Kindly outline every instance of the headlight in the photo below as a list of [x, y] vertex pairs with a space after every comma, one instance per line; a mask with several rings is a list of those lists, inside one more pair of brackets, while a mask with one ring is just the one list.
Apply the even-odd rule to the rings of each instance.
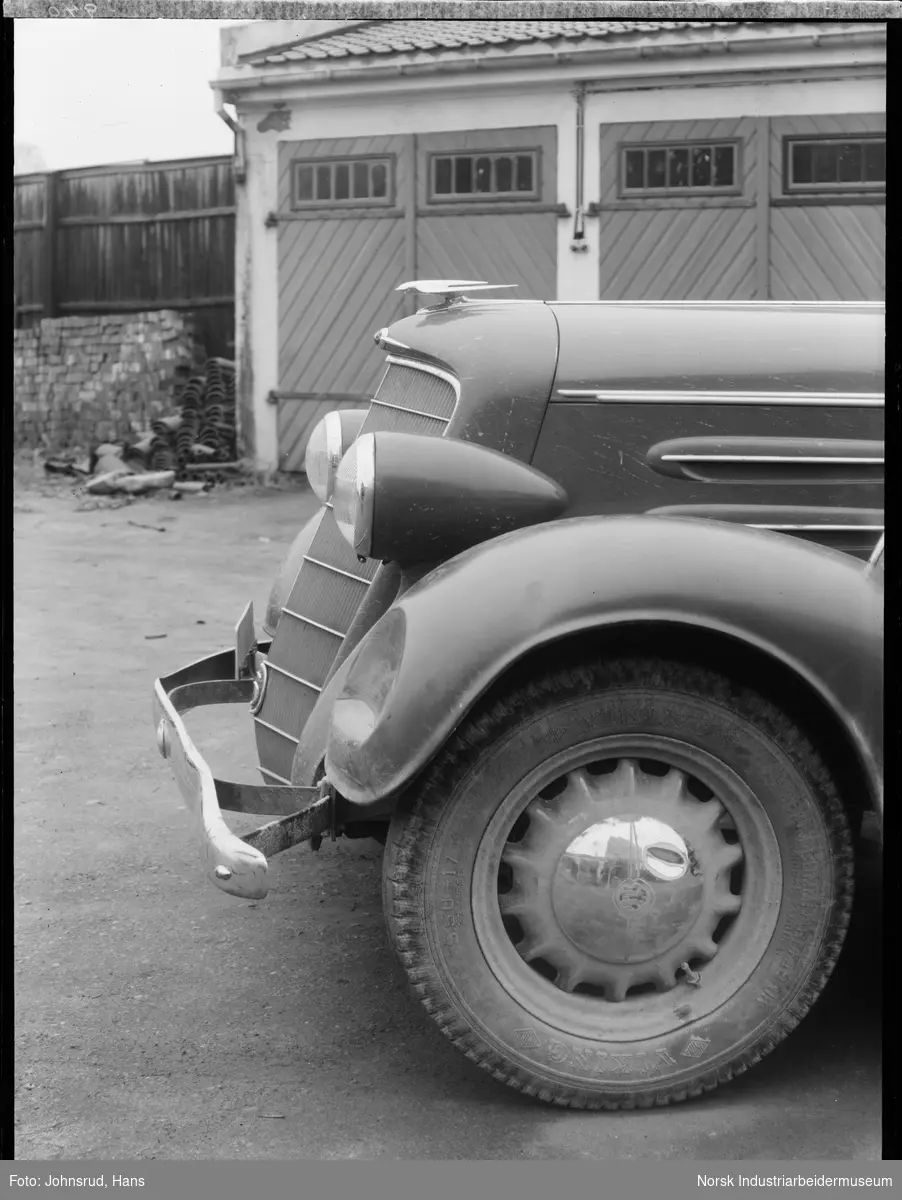
[[366, 434], [356, 440], [341, 460], [336, 475], [333, 497], [333, 514], [338, 528], [357, 554], [365, 557], [369, 555], [372, 540], [375, 480], [375, 434]]
[[330, 412], [317, 424], [309, 438], [305, 454], [305, 470], [309, 484], [321, 502], [326, 503], [331, 499], [334, 489], [336, 472], [343, 456], [356, 438], [368, 409], [349, 409]]
[[338, 465], [332, 512], [343, 536], [359, 556], [407, 564], [442, 562], [470, 547], [508, 532], [562, 516], [570, 504], [566, 493], [554, 480], [516, 459], [477, 444], [454, 439], [390, 431], [381, 431], [360, 436]]

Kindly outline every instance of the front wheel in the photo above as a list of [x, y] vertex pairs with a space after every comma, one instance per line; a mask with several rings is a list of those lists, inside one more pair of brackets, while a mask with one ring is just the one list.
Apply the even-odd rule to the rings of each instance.
[[751, 1066], [783, 1039], [807, 1012], [827, 981], [842, 945], [852, 900], [852, 845], [842, 804], [824, 763], [804, 733], [766, 698], [712, 671], [650, 659], [629, 659], [555, 671], [499, 700], [461, 728], [392, 823], [385, 853], [384, 888], [388, 928], [413, 988], [437, 1024], [461, 1051], [504, 1083], [558, 1105], [611, 1109], [664, 1104], [707, 1091]]

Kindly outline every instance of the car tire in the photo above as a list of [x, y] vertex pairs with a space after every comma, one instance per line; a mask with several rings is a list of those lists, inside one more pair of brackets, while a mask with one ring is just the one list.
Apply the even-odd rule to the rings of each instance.
[[853, 875], [850, 830], [836, 786], [810, 737], [770, 700], [723, 674], [670, 660], [629, 658], [555, 670], [488, 703], [462, 725], [394, 815], [386, 846], [383, 877], [386, 923], [413, 990], [443, 1033], [470, 1059], [507, 1085], [553, 1104], [594, 1110], [659, 1106], [698, 1095], [745, 1071], [781, 1042], [806, 1014], [824, 986], [840, 953], [852, 905]]

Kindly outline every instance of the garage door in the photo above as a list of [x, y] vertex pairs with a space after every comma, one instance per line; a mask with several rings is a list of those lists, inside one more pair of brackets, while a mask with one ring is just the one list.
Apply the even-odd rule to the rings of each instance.
[[310, 430], [328, 409], [364, 404], [378, 382], [382, 359], [371, 337], [376, 329], [403, 314], [403, 301], [393, 290], [406, 279], [404, 201], [409, 185], [409, 162], [403, 136], [284, 143], [280, 149], [278, 234], [279, 274], [279, 450], [282, 470], [300, 471]]
[[556, 127], [530, 127], [422, 135], [417, 140], [417, 184], [416, 269], [421, 278], [473, 278], [518, 285], [509, 295], [518, 299], [554, 299], [556, 294], [557, 227], [560, 218], [556, 198]]
[[512, 296], [525, 299], [555, 299], [557, 227], [560, 215], [556, 202], [556, 131], [555, 127], [291, 142], [280, 146], [278, 226], [279, 278], [279, 388], [277, 392], [280, 466], [285, 471], [300, 471], [310, 430], [329, 409], [365, 404], [378, 383], [383, 361], [372, 340], [374, 331], [413, 310], [417, 302], [394, 291], [402, 281], [418, 278], [473, 278], [518, 285]]
[[606, 300], [743, 300], [757, 298], [755, 189], [758, 154], [767, 152], [758, 145], [758, 131], [753, 118], [606, 125], [601, 128], [600, 200], [592, 209], [599, 216], [600, 298]]
[[771, 144], [769, 253], [770, 259], [769, 294], [775, 300], [884, 300], [885, 293], [886, 171], [886, 114], [852, 114], [774, 118], [770, 123]]

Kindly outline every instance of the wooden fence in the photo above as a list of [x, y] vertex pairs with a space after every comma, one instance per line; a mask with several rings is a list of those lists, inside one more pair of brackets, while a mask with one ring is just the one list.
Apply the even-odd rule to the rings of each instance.
[[14, 185], [14, 282], [16, 327], [26, 326], [48, 317], [175, 309], [193, 313], [198, 333], [210, 356], [234, 358], [234, 294], [235, 182], [231, 157], [119, 165], [18, 176]]

